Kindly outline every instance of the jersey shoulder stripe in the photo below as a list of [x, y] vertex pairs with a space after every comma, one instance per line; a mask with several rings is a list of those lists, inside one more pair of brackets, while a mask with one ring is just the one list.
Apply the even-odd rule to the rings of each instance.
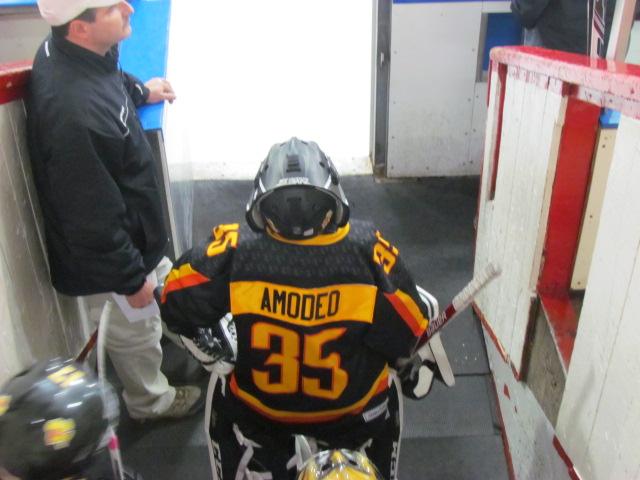
[[189, 264], [183, 264], [179, 268], [171, 270], [165, 281], [165, 285], [162, 292], [161, 302], [164, 303], [168, 294], [172, 292], [204, 283], [210, 281], [210, 279], [193, 269], [193, 267]]
[[390, 294], [384, 294], [404, 321], [411, 329], [415, 336], [419, 336], [427, 327], [428, 321], [421, 312], [420, 308], [410, 296], [400, 290], [397, 290]]

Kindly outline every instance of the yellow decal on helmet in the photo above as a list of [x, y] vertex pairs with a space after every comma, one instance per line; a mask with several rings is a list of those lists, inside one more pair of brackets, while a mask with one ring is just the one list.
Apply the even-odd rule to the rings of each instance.
[[70, 365], [66, 365], [61, 368], [50, 374], [47, 378], [57, 384], [62, 388], [68, 387], [76, 384], [80, 382], [85, 376], [84, 372], [77, 370], [74, 366]]
[[0, 395], [0, 416], [2, 416], [9, 408], [9, 407], [11, 400], [11, 396], [6, 395], [2, 395], [1, 397]]
[[75, 426], [76, 428], [75, 421], [71, 419], [56, 418], [46, 422], [43, 427], [45, 445], [51, 446], [56, 450], [68, 447], [76, 433]]

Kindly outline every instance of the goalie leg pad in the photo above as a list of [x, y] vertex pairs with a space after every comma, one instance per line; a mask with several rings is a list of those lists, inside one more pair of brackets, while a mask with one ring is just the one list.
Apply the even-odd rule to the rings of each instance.
[[388, 415], [386, 420], [381, 430], [364, 446], [363, 451], [372, 462], [380, 471], [384, 477], [393, 480], [397, 480], [398, 462], [400, 450], [400, 444], [402, 433], [402, 398], [396, 381], [392, 381], [389, 390]]
[[[289, 448], [292, 438], [288, 436], [277, 435], [272, 432], [268, 432], [251, 428], [247, 431], [241, 430], [237, 424], [225, 417], [223, 413], [213, 410], [211, 417], [210, 429], [209, 431], [213, 448], [210, 452], [214, 466], [214, 473], [219, 476], [216, 480], [233, 480], [240, 479], [263, 480], [277, 480], [289, 478], [291, 472], [287, 471], [287, 464], [290, 457]], [[295, 472], [295, 464], [292, 471]]]

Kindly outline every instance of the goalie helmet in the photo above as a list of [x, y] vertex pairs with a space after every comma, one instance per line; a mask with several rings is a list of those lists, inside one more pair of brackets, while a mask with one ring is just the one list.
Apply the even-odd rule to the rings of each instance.
[[377, 469], [369, 460], [365, 455], [355, 451], [342, 449], [323, 451], [315, 455], [305, 463], [296, 480], [383, 480], [382, 476]]
[[104, 391], [85, 364], [57, 359], [39, 363], [12, 378], [0, 388], [0, 466], [16, 477], [26, 480], [34, 479], [43, 480], [64, 478], [79, 472], [90, 463], [94, 454], [106, 446], [108, 439], [105, 434], [109, 425], [114, 426], [118, 417], [118, 400], [110, 386], [106, 383]]
[[339, 174], [329, 158], [323, 153], [315, 142], [301, 140], [294, 137], [286, 142], [273, 145], [255, 177], [253, 190], [246, 208], [246, 218], [249, 225], [254, 231], [264, 231], [267, 227], [275, 233], [287, 238], [296, 240], [311, 238], [324, 232], [330, 232], [347, 224], [349, 216], [349, 205], [341, 186]]

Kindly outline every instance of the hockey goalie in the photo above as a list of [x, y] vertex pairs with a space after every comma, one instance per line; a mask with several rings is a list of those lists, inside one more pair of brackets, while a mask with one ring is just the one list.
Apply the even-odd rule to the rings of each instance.
[[[273, 146], [259, 168], [246, 210], [247, 227], [236, 222], [215, 226], [209, 239], [184, 254], [166, 279], [161, 300], [161, 315], [171, 331], [180, 335], [190, 352], [212, 372], [206, 421], [214, 479], [295, 479], [301, 469], [300, 478], [313, 478], [310, 465], [334, 465], [351, 460], [352, 467], [372, 463], [380, 473], [355, 478], [395, 479], [400, 440], [402, 393], [416, 399], [428, 393], [438, 349], [422, 349], [422, 354], [407, 362], [418, 340], [438, 313], [437, 302], [424, 290], [419, 291], [399, 253], [369, 222], [350, 219], [350, 208], [335, 167], [316, 143], [295, 138]], [[394, 372], [400, 361], [403, 367], [399, 376]]]

